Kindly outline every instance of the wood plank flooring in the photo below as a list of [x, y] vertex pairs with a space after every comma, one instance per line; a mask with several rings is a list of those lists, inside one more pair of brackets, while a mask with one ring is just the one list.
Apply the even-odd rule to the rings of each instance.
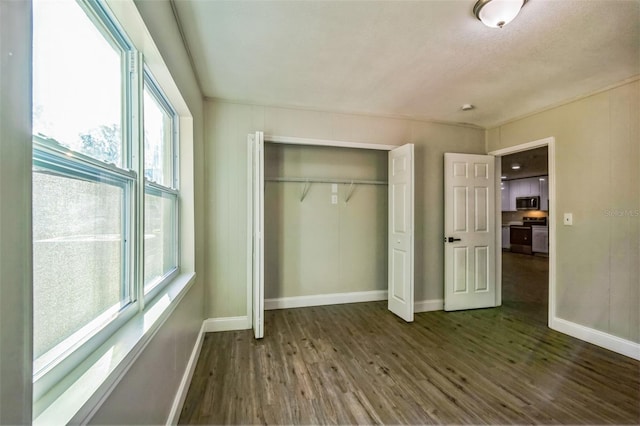
[[181, 424], [571, 424], [640, 424], [640, 363], [546, 328], [546, 259], [516, 254], [504, 253], [504, 305], [499, 308], [447, 313], [441, 311], [417, 314], [414, 324], [407, 324], [386, 310], [386, 302], [379, 302], [294, 309], [266, 312], [265, 339], [254, 341], [251, 330], [207, 334], [180, 419]]

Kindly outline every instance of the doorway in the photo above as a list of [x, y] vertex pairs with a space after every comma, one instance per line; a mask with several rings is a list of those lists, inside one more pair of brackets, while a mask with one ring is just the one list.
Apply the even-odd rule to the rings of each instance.
[[549, 327], [555, 314], [555, 224], [553, 219], [555, 205], [555, 138], [544, 139], [489, 153], [496, 157], [496, 193], [500, 193], [502, 197], [496, 197], [496, 223], [502, 224], [497, 229], [497, 247], [496, 251], [497, 267], [498, 303], [517, 312], [524, 320], [545, 322]]

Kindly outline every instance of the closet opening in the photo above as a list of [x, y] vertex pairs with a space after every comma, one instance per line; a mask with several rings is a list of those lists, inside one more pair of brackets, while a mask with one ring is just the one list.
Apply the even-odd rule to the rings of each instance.
[[266, 143], [264, 152], [264, 173], [265, 177], [264, 200], [264, 310], [386, 299], [388, 267], [387, 263], [388, 197], [388, 155], [386, 151], [333, 147]]
[[390, 311], [410, 323], [414, 318], [414, 144], [398, 146], [271, 136], [266, 138], [262, 132], [248, 135], [248, 173], [247, 304], [250, 308], [249, 321], [257, 339], [265, 336], [265, 309], [274, 309], [386, 300]]

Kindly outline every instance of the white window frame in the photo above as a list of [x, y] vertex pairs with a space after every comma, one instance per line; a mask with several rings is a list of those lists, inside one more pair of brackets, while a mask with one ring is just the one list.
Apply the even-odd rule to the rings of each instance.
[[135, 182], [138, 174], [129, 170], [125, 170], [70, 150], [50, 139], [34, 136], [33, 162], [35, 166], [59, 177], [74, 178], [95, 182], [107, 182], [124, 188], [123, 212], [122, 271], [120, 279], [121, 302], [113, 306], [34, 361], [34, 398], [39, 397], [53, 386], [60, 378], [65, 376], [84, 358], [134, 315], [138, 312], [137, 298], [134, 289], [131, 265], [133, 253], [132, 245], [126, 242], [131, 241], [132, 231], [132, 214], [135, 201]]
[[[173, 253], [173, 262], [176, 266], [157, 279], [146, 292], [144, 282], [144, 277], [142, 277], [141, 292], [141, 300], [146, 301], [152, 300], [161, 290], [179, 274], [180, 247], [179, 242], [179, 193], [178, 186], [179, 142], [178, 144], [179, 126], [178, 114], [171, 104], [151, 73], [145, 66], [143, 78], [143, 85], [158, 104], [162, 110], [171, 117], [170, 152], [171, 171], [170, 186], [160, 184], [149, 180], [141, 173], [144, 179], [143, 198], [148, 192], [166, 196], [173, 200], [174, 216], [174, 222], [172, 227], [173, 239], [177, 244]], [[142, 147], [141, 149], [144, 153], [144, 134], [141, 138]], [[143, 249], [142, 258], [144, 263], [144, 253]], [[143, 93], [139, 98], [144, 99]], [[144, 171], [144, 161], [142, 165]]]
[[[121, 165], [112, 165], [71, 150], [53, 140], [33, 135], [33, 152], [34, 166], [47, 168], [57, 175], [99, 181], [100, 176], [120, 182], [126, 182], [127, 201], [124, 206], [125, 229], [128, 246], [124, 249], [123, 274], [121, 288], [128, 296], [128, 302], [112, 308], [92, 321], [61, 343], [34, 361], [33, 391], [34, 415], [38, 415], [56, 398], [65, 391], [65, 386], [56, 386], [64, 380], [69, 380], [70, 374], [137, 314], [145, 313], [145, 306], [180, 274], [179, 191], [178, 186], [178, 115], [155, 81], [151, 80], [172, 114], [173, 175], [171, 188], [145, 181], [144, 175], [143, 102], [143, 84], [146, 74], [143, 70], [142, 54], [136, 51], [126, 34], [100, 0], [76, 0], [88, 17], [109, 43], [122, 53], [122, 66], [121, 70], [123, 100], [121, 126], [122, 132]], [[174, 234], [176, 267], [163, 276], [160, 281], [145, 296], [144, 291], [144, 200], [146, 188], [168, 194], [175, 200]]]
[[[174, 217], [174, 222], [172, 227], [173, 239], [176, 245], [172, 256], [174, 261], [175, 266], [153, 282], [149, 290], [145, 292], [144, 278], [140, 284], [140, 289], [143, 295], [142, 300], [147, 301], [152, 299], [170, 282], [178, 275], [180, 270], [179, 265], [179, 246], [178, 242], [179, 236], [178, 230], [179, 216], [179, 194], [177, 190], [166, 188], [151, 182], [145, 182], [144, 196], [148, 193], [155, 193], [152, 195], [163, 196], [167, 195], [173, 201]], [[144, 254], [143, 252], [142, 261], [144, 264]]]

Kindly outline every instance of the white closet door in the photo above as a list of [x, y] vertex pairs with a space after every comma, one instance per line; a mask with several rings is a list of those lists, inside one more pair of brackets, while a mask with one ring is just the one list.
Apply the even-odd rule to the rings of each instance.
[[252, 161], [252, 177], [251, 181], [252, 203], [252, 229], [253, 267], [252, 276], [253, 298], [253, 306], [252, 319], [254, 334], [256, 339], [261, 339], [264, 335], [264, 137], [263, 132], [257, 132], [248, 136], [250, 150]]
[[496, 232], [495, 225], [495, 181], [494, 168], [495, 156], [445, 153], [444, 159], [445, 223], [445, 288], [444, 309], [447, 311], [491, 307], [496, 306], [495, 268], [496, 264], [495, 253]]
[[409, 323], [414, 320], [414, 144], [408, 144], [389, 151], [389, 186], [388, 269], [388, 309]]

